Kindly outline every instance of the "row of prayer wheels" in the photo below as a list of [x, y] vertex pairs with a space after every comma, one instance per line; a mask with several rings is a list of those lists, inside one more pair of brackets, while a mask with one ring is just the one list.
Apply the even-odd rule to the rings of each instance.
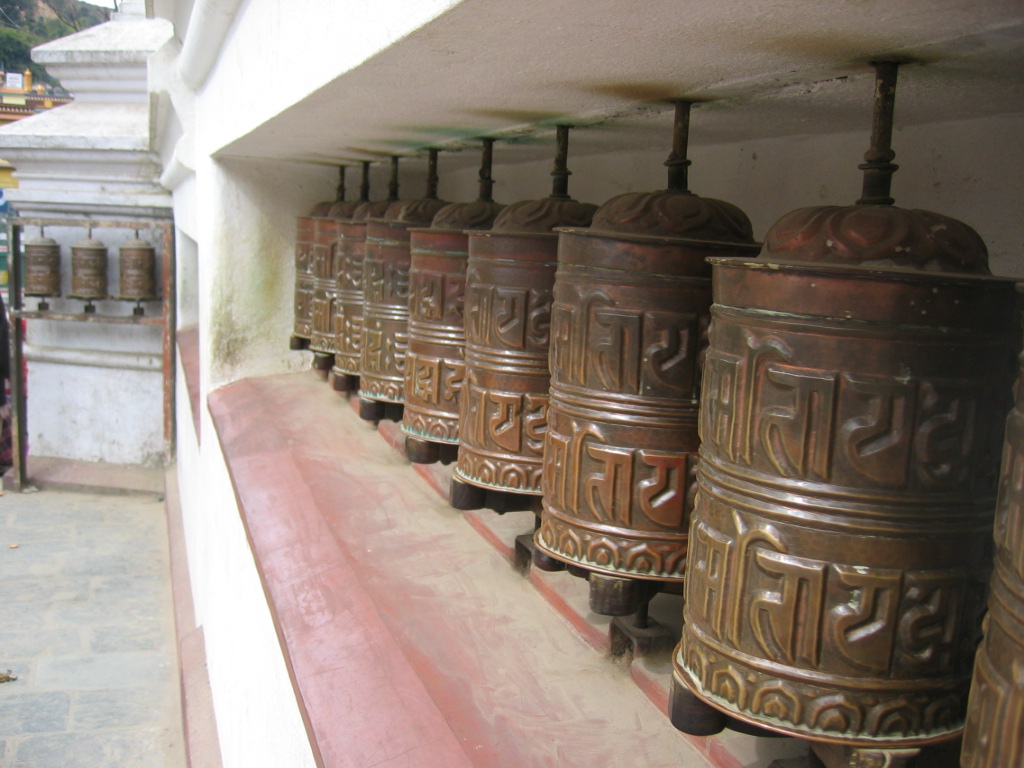
[[437, 200], [435, 151], [424, 199], [373, 209], [365, 201], [346, 218], [318, 215], [299, 220], [294, 347], [308, 346], [329, 359], [336, 389], [358, 392], [362, 418], [401, 420], [409, 460], [455, 462], [450, 502], [458, 508], [532, 509], [540, 518], [533, 541], [535, 568], [566, 568], [589, 579], [592, 610], [611, 615], [641, 614], [657, 590], [684, 591], [683, 631], [673, 655], [672, 722], [688, 734], [708, 735], [729, 727], [806, 738], [828, 767], [912, 765], [919, 752], [962, 733], [996, 545], [996, 568], [985, 642], [978, 658], [964, 768], [1021, 768], [1024, 751], [1024, 410], [1011, 416], [998, 525], [994, 530], [1001, 446], [1021, 338], [1020, 308], [1014, 281], [990, 276], [984, 242], [969, 226], [936, 213], [896, 208], [889, 194], [894, 155], [890, 146], [897, 65], [876, 64], [875, 118], [858, 204], [799, 209], [781, 218], [757, 245], [745, 213], [727, 202], [698, 197], [687, 190], [689, 103], [678, 102], [666, 190], [617, 196], [598, 208], [567, 196], [567, 127], [560, 126], [552, 195], [500, 208], [490, 198], [491, 141], [485, 141], [479, 200], [449, 205]]
[[[91, 237], [74, 243], [71, 247], [71, 276], [69, 298], [86, 300], [86, 312], [96, 311], [92, 301], [111, 299], [107, 280], [108, 252], [104, 243]], [[123, 244], [119, 249], [119, 300], [140, 302], [158, 299], [156, 277], [156, 253], [154, 247], [144, 240], [134, 239]], [[24, 295], [43, 299], [61, 296], [61, 247], [54, 239], [42, 236], [26, 241], [24, 259]], [[40, 310], [48, 310], [48, 304], [44, 301], [40, 303]], [[142, 306], [137, 306], [135, 314], [143, 314]]]

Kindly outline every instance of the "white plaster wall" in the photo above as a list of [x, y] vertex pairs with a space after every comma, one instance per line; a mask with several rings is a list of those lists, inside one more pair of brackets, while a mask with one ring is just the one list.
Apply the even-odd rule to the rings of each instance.
[[178, 466], [184, 528], [197, 625], [203, 630], [223, 768], [314, 768], [315, 762], [241, 519], [223, 457], [206, 407], [202, 408], [204, 440], [201, 449], [197, 443], [184, 378], [179, 373], [177, 393], [178, 423]]

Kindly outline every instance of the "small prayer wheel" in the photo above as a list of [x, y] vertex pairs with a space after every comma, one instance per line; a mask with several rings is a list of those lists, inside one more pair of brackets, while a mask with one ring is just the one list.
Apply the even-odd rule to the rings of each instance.
[[691, 522], [682, 638], [675, 653], [671, 716], [678, 728], [705, 736], [724, 723], [699, 714], [700, 704], [748, 725], [808, 739], [827, 767], [865, 765], [905, 766], [922, 747], [955, 738], [963, 728], [972, 666], [989, 574], [999, 454], [1019, 341], [1019, 311], [1013, 281], [989, 276], [985, 244], [969, 226], [939, 214], [893, 207], [889, 191], [893, 154], [889, 148], [896, 65], [877, 64], [875, 130], [865, 164], [864, 192], [856, 205], [804, 208], [786, 215], [771, 228], [756, 260], [714, 259], [714, 306], [704, 366], [697, 500]]
[[360, 361], [360, 417], [374, 422], [388, 417], [400, 422], [400, 412], [404, 407], [405, 354], [408, 347], [410, 240], [412, 228], [428, 226], [435, 214], [447, 204], [436, 197], [437, 181], [437, 150], [431, 149], [430, 154], [426, 196], [413, 201], [392, 203], [384, 217], [368, 219], [363, 272], [364, 293], [363, 338]]
[[493, 201], [491, 172], [493, 139], [485, 139], [480, 174], [480, 194], [475, 202], [450, 204], [440, 209], [428, 229], [412, 229], [410, 237], [409, 347], [406, 356], [402, 429], [406, 436], [405, 451], [410, 461], [417, 463], [451, 462], [455, 457], [459, 440], [459, 395], [463, 385], [465, 366], [464, 302], [468, 248], [467, 230], [490, 226], [503, 207]]
[[75, 243], [71, 248], [72, 255], [71, 262], [72, 268], [70, 298], [87, 300], [85, 311], [89, 313], [96, 311], [92, 301], [108, 298], [107, 281], [107, 249], [101, 241], [90, 238]]
[[[60, 247], [56, 241], [47, 237], [39, 237], [28, 241], [25, 245], [24, 293], [28, 296], [34, 296], [44, 298], [61, 296], [61, 264]], [[47, 302], [40, 302], [39, 308], [44, 311], [49, 308]]]
[[335, 391], [346, 393], [358, 389], [358, 382], [363, 330], [363, 262], [365, 254], [367, 219], [384, 216], [393, 200], [369, 201], [369, 162], [364, 162], [360, 200], [348, 219], [339, 222], [340, 238], [335, 266], [336, 297], [332, 319], [335, 338], [335, 361], [331, 373], [330, 382]]
[[292, 350], [307, 349], [312, 334], [313, 256], [317, 219], [326, 215], [333, 203], [323, 202], [316, 205], [310, 215], [297, 218], [297, 228], [295, 252], [294, 325], [289, 345]]
[[[137, 239], [126, 242], [119, 250], [119, 291], [121, 300], [139, 302], [152, 300], [158, 297], [156, 286], [156, 255], [154, 247], [145, 240]], [[135, 312], [142, 315], [142, 306], [137, 306]]]
[[458, 459], [451, 484], [450, 501], [458, 509], [527, 507], [540, 500], [543, 442], [547, 424], [550, 377], [548, 364], [552, 294], [557, 262], [558, 227], [588, 227], [598, 206], [577, 202], [568, 196], [568, 124], [559, 126], [552, 195], [545, 199], [520, 201], [504, 208], [490, 229], [469, 232], [465, 303], [465, 380], [461, 391]]

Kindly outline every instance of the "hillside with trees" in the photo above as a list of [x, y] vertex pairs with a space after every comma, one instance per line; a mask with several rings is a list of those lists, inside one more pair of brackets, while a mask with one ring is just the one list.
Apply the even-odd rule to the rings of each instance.
[[44, 80], [51, 81], [42, 67], [32, 62], [30, 54], [31, 48], [51, 40], [66, 36], [108, 20], [110, 10], [76, 0], [0, 0], [0, 71], [22, 72], [27, 69], [31, 71], [36, 81]]

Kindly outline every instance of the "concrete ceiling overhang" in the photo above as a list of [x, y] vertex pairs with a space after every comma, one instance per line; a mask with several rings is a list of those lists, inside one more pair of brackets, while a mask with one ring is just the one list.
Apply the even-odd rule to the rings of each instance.
[[[501, 163], [549, 158], [552, 126], [560, 121], [591, 127], [573, 132], [574, 155], [669, 147], [669, 98], [688, 97], [703, 102], [694, 111], [690, 140], [696, 145], [792, 135], [862, 131], [868, 136], [873, 88], [871, 59], [902, 60], [895, 117], [901, 126], [1024, 112], [1024, 3], [1017, 0], [466, 0], [221, 149], [219, 156], [264, 157], [338, 165], [388, 154], [415, 154], [430, 146], [457, 148], [482, 135], [502, 137]], [[458, 155], [466, 166], [476, 163], [475, 152]]]

